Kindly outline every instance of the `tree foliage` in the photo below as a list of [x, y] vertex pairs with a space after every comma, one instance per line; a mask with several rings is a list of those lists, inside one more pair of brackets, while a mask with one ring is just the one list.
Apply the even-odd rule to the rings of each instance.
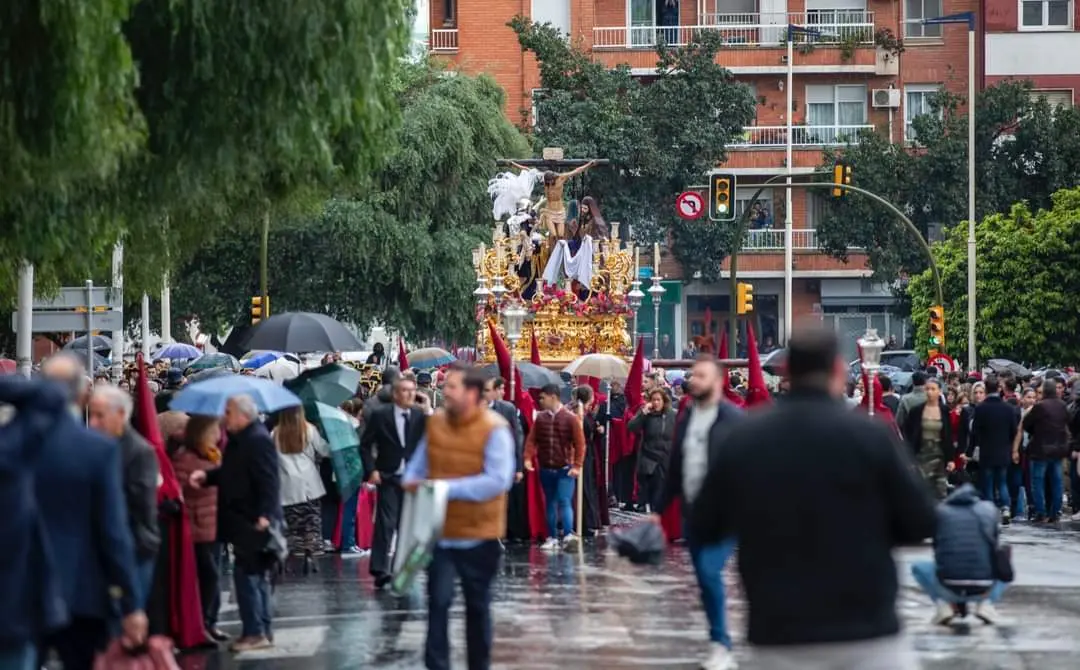
[[[981, 220], [976, 227], [977, 258], [976, 289], [978, 360], [1000, 357], [1042, 364], [1075, 363], [1080, 346], [1080, 312], [1076, 308], [1076, 296], [1080, 294], [1080, 187], [1052, 194], [1050, 209], [1036, 209], [1023, 202], [1012, 205], [1008, 213], [994, 213]], [[941, 275], [946, 306], [946, 346], [951, 356], [967, 355], [967, 229], [958, 225], [942, 243], [933, 246]], [[936, 298], [929, 270], [911, 279], [908, 290], [915, 313], [924, 314]], [[917, 342], [924, 351], [929, 336], [927, 319], [916, 319]]]
[[705, 282], [719, 279], [721, 260], [731, 251], [733, 240], [732, 229], [706, 222], [689, 222], [676, 218], [674, 205], [677, 195], [689, 186], [704, 183], [706, 174], [726, 159], [726, 146], [738, 138], [755, 116], [755, 101], [749, 88], [735, 81], [730, 71], [715, 63], [724, 42], [719, 35], [705, 32], [695, 42], [679, 49], [658, 45], [656, 75], [647, 81], [633, 75], [628, 65], [610, 69], [570, 43], [550, 24], [537, 25], [520, 16], [510, 22], [523, 48], [537, 56], [544, 95], [537, 103], [538, 122], [534, 130], [534, 149], [553, 146], [565, 148], [567, 156], [610, 159], [612, 167], [594, 169], [587, 175], [588, 193], [598, 198], [607, 220], [630, 223], [639, 242], [662, 241], [670, 229], [673, 250], [688, 276], [700, 271]]
[[[1050, 207], [1053, 192], [1080, 183], [1080, 110], [1073, 108], [1052, 109], [1045, 98], [1033, 99], [1030, 82], [1006, 81], [983, 90], [976, 99], [976, 219], [1010, 211], [1014, 203], [1027, 200], [1034, 208]], [[874, 132], [861, 135], [858, 143], [836, 152], [826, 152], [824, 165], [828, 170], [840, 155], [853, 165], [853, 184], [882, 195], [901, 208], [926, 236], [934, 225], [949, 229], [968, 219], [967, 115], [959, 112], [963, 98], [944, 92], [931, 99], [932, 113], [914, 118], [913, 124], [919, 143], [914, 148], [904, 143], [890, 144], [887, 138]], [[890, 281], [905, 273], [918, 273], [928, 266], [925, 255], [890, 213], [870, 201], [853, 195], [840, 201], [830, 201], [823, 221], [818, 226], [818, 236], [829, 253], [845, 259], [849, 248], [866, 249], [872, 270], [880, 277]]]
[[[403, 110], [400, 128], [385, 138], [389, 151], [382, 165], [356, 187], [327, 202], [318, 215], [285, 217], [274, 222], [270, 242], [270, 289], [272, 312], [303, 310], [323, 312], [364, 327], [380, 322], [403, 330], [411, 337], [468, 338], [475, 328], [471, 293], [475, 286], [470, 250], [490, 235], [490, 201], [486, 193], [487, 181], [497, 170], [495, 159], [528, 151], [527, 142], [503, 114], [504, 92], [488, 77], [449, 76], [428, 63], [404, 66], [391, 90]], [[241, 230], [230, 230], [196, 254], [178, 275], [174, 290], [174, 309], [178, 317], [196, 317], [209, 329], [219, 329], [244, 318], [257, 286], [258, 261], [256, 240]]]
[[[95, 275], [95, 269], [108, 265], [107, 251], [121, 235], [134, 262], [127, 263], [126, 286], [136, 292], [159, 288], [163, 269], [182, 261], [224, 225], [238, 225], [272, 208], [320, 200], [338, 180], [358, 177], [377, 165], [384, 137], [397, 119], [388, 82], [408, 44], [408, 0], [318, 0], [300, 3], [225, 3], [200, 0], [86, 0], [10, 0], [0, 12], [0, 43], [6, 66], [0, 90], [2, 131], [0, 217], [0, 250], [7, 258], [28, 258], [36, 264], [38, 280], [47, 285]], [[0, 273], [0, 301], [11, 300], [14, 268]]]

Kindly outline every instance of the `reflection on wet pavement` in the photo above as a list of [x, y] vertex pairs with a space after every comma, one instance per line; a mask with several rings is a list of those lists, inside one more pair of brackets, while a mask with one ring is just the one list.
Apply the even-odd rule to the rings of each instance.
[[[536, 547], [508, 546], [494, 606], [495, 636], [494, 667], [509, 670], [574, 669], [693, 668], [707, 649], [704, 620], [686, 553], [680, 546], [672, 549], [662, 567], [635, 567], [607, 552], [602, 539], [587, 546], [584, 555], [542, 552]], [[1080, 534], [1016, 525], [1004, 531], [1005, 539], [1013, 544], [1017, 581], [998, 608], [1003, 622], [993, 627], [970, 621], [948, 628], [931, 626], [929, 600], [915, 589], [905, 564], [929, 556], [929, 547], [898, 551], [902, 586], [899, 604], [911, 643], [928, 669], [970, 670], [1028, 668], [1042, 670], [1075, 669], [1080, 653], [1076, 624], [1080, 610]], [[318, 575], [288, 579], [276, 592], [275, 649], [233, 657], [226, 653], [192, 654], [180, 658], [184, 670], [299, 670], [369, 668], [400, 670], [422, 668], [422, 652], [426, 623], [422, 585], [406, 599], [374, 591], [365, 559], [324, 558]], [[740, 656], [750, 655], [742, 641], [745, 631], [745, 605], [733, 566], [727, 571], [729, 624]], [[459, 595], [450, 631], [458, 666], [464, 668], [463, 604]], [[239, 629], [234, 604], [223, 612], [223, 628], [234, 635]]]

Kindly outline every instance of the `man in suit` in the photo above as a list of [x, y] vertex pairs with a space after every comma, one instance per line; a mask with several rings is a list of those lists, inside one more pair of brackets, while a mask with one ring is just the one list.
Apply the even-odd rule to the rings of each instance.
[[1010, 521], [1011, 500], [1008, 485], [1008, 476], [1009, 465], [1012, 461], [1012, 448], [1018, 430], [1020, 417], [1017, 408], [1004, 401], [1000, 394], [999, 380], [990, 376], [985, 382], [986, 395], [984, 400], [973, 408], [971, 438], [966, 450], [965, 458], [972, 458], [975, 449], [979, 448], [979, 480], [981, 484], [983, 500], [995, 503], [995, 491], [998, 496], [997, 505], [1001, 511], [1001, 525], [1008, 525]]
[[[724, 401], [721, 382], [723, 371], [714, 356], [705, 353], [694, 364], [689, 382], [693, 405], [683, 420], [677, 422], [664, 489], [652, 518], [657, 524], [668, 506], [677, 498], [682, 498], [684, 518], [696, 507], [706, 474], [717, 459], [723, 433], [729, 425], [741, 420], [741, 412], [729, 402]], [[731, 670], [737, 666], [731, 652], [732, 642], [726, 626], [724, 585], [722, 578], [724, 566], [736, 547], [732, 538], [713, 538], [706, 542], [691, 533], [686, 539], [707, 618], [712, 646], [710, 654], [701, 666], [707, 670]], [[650, 393], [662, 392], [661, 388], [654, 388]]]
[[523, 479], [524, 441], [524, 431], [520, 414], [513, 404], [503, 399], [504, 395], [505, 383], [502, 377], [496, 377], [487, 380], [484, 390], [485, 398], [489, 408], [493, 410], [505, 419], [511, 428], [514, 437], [516, 466], [515, 483], [519, 482]]
[[159, 466], [155, 448], [133, 429], [129, 423], [133, 407], [131, 396], [115, 386], [102, 385], [95, 387], [90, 399], [88, 419], [91, 428], [118, 441], [121, 452], [122, 480], [127, 508], [129, 525], [135, 546], [137, 567], [144, 596], [148, 598], [153, 579], [154, 567], [161, 542], [158, 523], [157, 493], [159, 477]]
[[819, 325], [807, 325], [789, 339], [787, 367], [792, 392], [773, 407], [751, 413], [725, 430], [689, 519], [689, 536], [705, 543], [732, 537], [739, 545], [739, 567], [749, 607], [748, 641], [754, 645], [754, 667], [768, 670], [858, 668], [881, 670], [912, 670], [919, 666], [909, 643], [901, 637], [896, 607], [897, 571], [892, 552], [898, 546], [918, 543], [935, 533], [935, 507], [925, 484], [916, 476], [913, 462], [889, 424], [847, 408], [842, 397], [848, 372], [835, 333]]
[[128, 521], [122, 480], [121, 451], [116, 441], [86, 428], [69, 410], [84, 375], [81, 359], [63, 353], [44, 363], [43, 375], [61, 386], [40, 387], [21, 404], [13, 402], [19, 412], [37, 413], [46, 426], [35, 466], [38, 509], [50, 543], [62, 600], [66, 603], [71, 616], [69, 625], [46, 640], [44, 647], [55, 649], [67, 670], [90, 670], [97, 652], [104, 649], [109, 639], [108, 620], [114, 613], [114, 604], [120, 609], [124, 639], [132, 645], [144, 642], [149, 624], [140, 604], [145, 597], [138, 578], [132, 537]]
[[392, 389], [393, 404], [380, 406], [373, 412], [365, 425], [359, 448], [368, 484], [378, 489], [376, 516], [369, 570], [375, 581], [376, 588], [383, 588], [391, 582], [389, 555], [393, 538], [399, 523], [402, 498], [401, 479], [405, 466], [424, 433], [425, 414], [415, 407], [416, 383], [411, 378], [399, 377], [394, 381]]
[[220, 466], [210, 471], [194, 471], [188, 481], [193, 488], [218, 487], [218, 540], [232, 545], [234, 557], [234, 593], [242, 624], [242, 636], [233, 643], [232, 650], [238, 652], [266, 649], [273, 646], [272, 616], [273, 611], [270, 573], [273, 563], [264, 553], [271, 523], [280, 524], [283, 518], [281, 503], [278, 452], [271, 435], [260, 421], [258, 408], [251, 396], [239, 395], [228, 400], [223, 421], [229, 438]]

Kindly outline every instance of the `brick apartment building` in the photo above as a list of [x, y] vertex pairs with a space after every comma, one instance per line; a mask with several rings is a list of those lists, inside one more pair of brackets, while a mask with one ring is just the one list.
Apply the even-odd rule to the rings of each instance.
[[1074, 105], [1075, 92], [1080, 86], [1080, 33], [1075, 31], [1080, 21], [1080, 4], [1075, 0], [987, 0], [985, 4], [982, 37], [984, 66], [983, 85], [989, 85], [1008, 78], [1031, 79], [1039, 95], [1045, 95], [1051, 104]]
[[[823, 147], [843, 144], [861, 128], [876, 127], [899, 143], [910, 140], [910, 119], [926, 110], [927, 96], [942, 87], [964, 95], [967, 89], [967, 37], [965, 25], [923, 26], [923, 19], [979, 9], [973, 0], [421, 0], [417, 31], [432, 52], [453, 60], [464, 70], [492, 74], [508, 92], [507, 114], [515, 121], [527, 118], [540, 82], [534, 59], [523, 52], [506, 22], [515, 14], [527, 14], [538, 22], [550, 22], [592, 50], [594, 57], [608, 64], [628, 63], [641, 77], [650, 77], [655, 65], [654, 42], [660, 32], [669, 43], [684, 43], [703, 31], [719, 31], [732, 46], [718, 54], [721, 63], [752, 88], [758, 100], [756, 121], [732, 147], [722, 170], [738, 175], [737, 208], [747, 208], [756, 184], [784, 172], [786, 153], [786, 28], [789, 23], [821, 31], [813, 49], [795, 49], [793, 61], [793, 173], [811, 173], [820, 162]], [[815, 313], [834, 323], [854, 350], [854, 337], [870, 325], [904, 342], [909, 327], [887, 313], [893, 298], [886, 287], [869, 282], [864, 256], [853, 252], [847, 265], [819, 252], [815, 228], [823, 207], [823, 196], [795, 190], [792, 194], [794, 257], [792, 305], [793, 318]], [[743, 243], [739, 276], [753, 282], [759, 339], [770, 337], [780, 343], [784, 334], [783, 243], [785, 188], [766, 190], [760, 204], [769, 210], [773, 225], [749, 231]], [[694, 281], [673, 264], [661, 270], [671, 279], [661, 318], [661, 327], [677, 344], [702, 331], [707, 306], [718, 323], [732, 306], [727, 281], [712, 286]], [[1033, 55], [1022, 33], [988, 35], [995, 40], [1016, 40], [1014, 60], [987, 45], [988, 76]], [[1003, 11], [987, 17], [987, 30], [1016, 30], [1017, 4], [1059, 5], [1054, 0], [991, 0], [989, 4], [1013, 5], [1011, 24]], [[1054, 78], [1065, 65], [1062, 51], [1046, 49], [1040, 61], [1050, 87], [1071, 90], [1071, 79]], [[884, 28], [903, 40], [905, 50], [898, 55], [883, 47], [878, 34]], [[641, 309], [642, 332], [651, 332], [652, 308]]]

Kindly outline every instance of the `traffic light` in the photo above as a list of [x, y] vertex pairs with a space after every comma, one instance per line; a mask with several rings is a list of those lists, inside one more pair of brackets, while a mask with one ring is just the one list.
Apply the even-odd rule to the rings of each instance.
[[929, 313], [930, 324], [929, 329], [930, 333], [928, 349], [932, 351], [931, 355], [935, 355], [941, 350], [945, 349], [945, 332], [944, 311], [943, 306], [939, 305], [930, 306]]
[[840, 160], [834, 164], [833, 175], [833, 182], [835, 186], [832, 190], [832, 195], [835, 199], [844, 197], [847, 191], [839, 186], [842, 185], [851, 185], [852, 181], [852, 166], [845, 161]]
[[709, 211], [710, 219], [717, 221], [733, 221], [736, 217], [734, 202], [734, 197], [736, 186], [736, 176], [732, 174], [712, 174], [710, 181], [710, 202]]
[[737, 283], [736, 312], [739, 315], [744, 315], [753, 311], [753, 284], [742, 282]]
[[252, 325], [259, 323], [262, 319], [269, 316], [269, 305], [270, 307], [269, 297], [267, 297], [265, 307], [261, 296], [256, 296], [252, 298], [251, 305], [251, 321]]

